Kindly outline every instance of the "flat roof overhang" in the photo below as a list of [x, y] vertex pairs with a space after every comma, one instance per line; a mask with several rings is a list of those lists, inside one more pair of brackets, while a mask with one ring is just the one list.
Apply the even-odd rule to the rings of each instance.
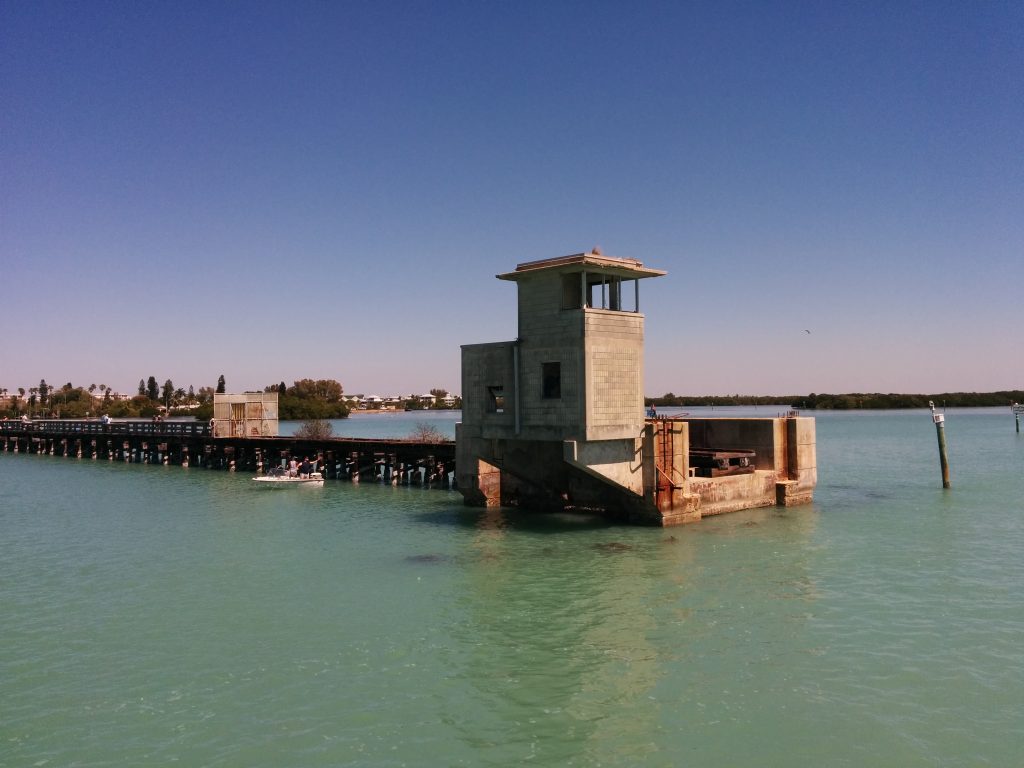
[[592, 253], [581, 253], [562, 257], [527, 262], [518, 264], [515, 271], [496, 275], [498, 279], [516, 281], [544, 272], [570, 273], [584, 271], [615, 276], [626, 280], [663, 276], [668, 272], [661, 270], [646, 268], [637, 259], [610, 257]]

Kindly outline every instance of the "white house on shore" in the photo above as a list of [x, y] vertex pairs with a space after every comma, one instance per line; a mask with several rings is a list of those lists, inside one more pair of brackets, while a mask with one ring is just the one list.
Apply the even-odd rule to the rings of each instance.
[[439, 404], [449, 408], [455, 407], [459, 400], [458, 396], [450, 393], [440, 398], [433, 394], [403, 394], [384, 396], [372, 394], [368, 395], [358, 394], [343, 396], [343, 400], [352, 410], [404, 410], [408, 403], [412, 402], [427, 408], [435, 407]]

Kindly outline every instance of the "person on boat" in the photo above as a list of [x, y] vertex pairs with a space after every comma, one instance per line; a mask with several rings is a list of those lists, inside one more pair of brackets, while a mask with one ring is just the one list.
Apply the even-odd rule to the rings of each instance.
[[289, 462], [289, 476], [294, 477], [298, 476], [298, 464], [295, 458], [293, 456]]
[[304, 458], [299, 468], [299, 476], [302, 478], [308, 478], [312, 470], [308, 457], [304, 457]]

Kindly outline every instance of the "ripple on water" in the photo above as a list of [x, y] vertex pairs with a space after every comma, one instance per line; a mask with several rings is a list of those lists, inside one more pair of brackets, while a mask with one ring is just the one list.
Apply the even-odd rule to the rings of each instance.
[[[917, 460], [911, 420], [818, 421], [821, 486], [812, 507], [744, 512], [669, 531], [618, 527], [588, 516], [545, 517], [506, 510], [466, 510], [452, 494], [330, 483], [314, 495], [258, 493], [242, 475], [0, 454], [0, 593], [4, 622], [0, 677], [4, 680], [3, 759], [12, 764], [361, 765], [507, 765], [524, 761], [552, 765], [1012, 765], [1019, 761], [1017, 734], [1024, 687], [1024, 525], [1020, 511], [1023, 444], [999, 442], [1003, 424], [956, 424], [957, 437], [983, 459], [959, 458], [956, 493], [934, 489], [934, 433], [924, 429], [927, 455]], [[888, 439], [903, 463], [860, 458]]]

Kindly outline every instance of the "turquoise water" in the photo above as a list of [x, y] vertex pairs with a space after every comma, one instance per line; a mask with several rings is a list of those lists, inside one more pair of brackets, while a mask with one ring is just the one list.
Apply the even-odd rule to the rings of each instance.
[[[428, 424], [434, 426], [444, 435], [451, 439], [455, 438], [455, 425], [461, 418], [461, 411], [424, 411], [354, 412], [346, 419], [330, 420], [335, 437], [372, 438], [400, 438], [409, 437], [420, 424]], [[292, 435], [303, 422], [299, 421], [281, 421], [279, 431], [280, 435]]]
[[593, 518], [465, 509], [451, 492], [341, 483], [276, 492], [252, 487], [245, 476], [213, 471], [0, 453], [0, 766], [428, 766], [533, 765], [627, 766], [1020, 766], [1024, 701], [1024, 443], [1005, 410], [950, 410], [946, 416], [953, 490], [942, 491], [934, 429], [926, 411], [818, 415], [819, 486], [813, 507], [749, 511], [669, 530], [614, 527]]
[[[356, 410], [346, 419], [329, 420], [336, 437], [374, 438], [378, 437], [399, 438], [410, 436], [419, 424], [425, 423], [434, 426], [445, 436], [454, 439], [455, 425], [461, 418], [461, 411], [448, 410], [363, 412]], [[659, 415], [668, 416], [683, 413], [696, 417], [737, 416], [772, 417], [786, 414], [787, 409], [782, 406], [762, 406], [758, 407], [696, 407], [685, 409], [659, 409]], [[280, 435], [292, 435], [303, 421], [281, 421], [279, 431]]]

